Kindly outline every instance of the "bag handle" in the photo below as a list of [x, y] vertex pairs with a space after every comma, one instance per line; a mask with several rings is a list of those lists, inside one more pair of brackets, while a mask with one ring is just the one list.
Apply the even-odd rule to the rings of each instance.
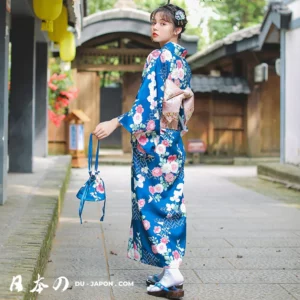
[[[93, 135], [91, 132], [89, 140], [88, 161], [88, 170], [91, 177], [92, 171], [91, 169], [92, 167], [93, 148]], [[94, 165], [95, 170], [95, 174], [101, 173], [98, 170], [98, 162], [99, 156], [100, 144], [100, 140], [98, 140], [97, 148], [96, 152], [95, 167]]]

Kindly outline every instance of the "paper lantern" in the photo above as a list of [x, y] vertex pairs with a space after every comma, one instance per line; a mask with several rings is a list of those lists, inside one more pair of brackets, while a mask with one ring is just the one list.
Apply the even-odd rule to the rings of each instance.
[[62, 39], [59, 44], [60, 46], [60, 57], [63, 61], [70, 62], [75, 59], [76, 53], [76, 47], [75, 38], [73, 33], [67, 31], [64, 35]]
[[62, 39], [64, 35], [67, 31], [68, 23], [68, 17], [67, 8], [64, 6], [63, 5], [61, 13], [57, 19], [53, 21], [53, 32], [50, 32], [48, 33], [49, 39], [57, 43], [59, 43]]
[[63, 0], [33, 0], [33, 4], [34, 12], [38, 18], [42, 20], [42, 25], [41, 30], [46, 31], [53, 32], [53, 21], [58, 18], [61, 13], [63, 4]]

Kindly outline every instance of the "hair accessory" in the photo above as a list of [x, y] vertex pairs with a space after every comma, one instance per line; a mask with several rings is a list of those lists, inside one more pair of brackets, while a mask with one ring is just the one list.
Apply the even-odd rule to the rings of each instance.
[[181, 10], [177, 10], [175, 14], [175, 19], [177, 20], [179, 25], [184, 25], [185, 15], [183, 11]]

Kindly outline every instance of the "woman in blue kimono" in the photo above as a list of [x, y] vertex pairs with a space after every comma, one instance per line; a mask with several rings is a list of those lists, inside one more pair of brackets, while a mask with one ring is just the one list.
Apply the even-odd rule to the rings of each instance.
[[186, 211], [183, 191], [184, 181], [184, 166], [186, 155], [182, 139], [182, 135], [187, 132], [187, 122], [193, 113], [194, 101], [193, 94], [190, 88], [191, 70], [185, 59], [187, 50], [176, 42], [185, 28], [187, 22], [184, 10], [177, 6], [170, 4], [166, 4], [153, 11], [150, 16], [152, 40], [159, 43], [162, 48], [154, 50], [149, 54], [145, 63], [142, 75], [142, 81], [133, 106], [129, 111], [110, 121], [99, 123], [93, 133], [99, 139], [105, 138], [121, 125], [131, 133], [132, 156], [133, 154], [131, 173], [132, 211], [127, 257], [143, 263], [163, 268], [162, 273], [149, 276], [146, 281], [148, 294], [170, 298], [182, 297], [184, 293], [182, 288], [184, 279], [179, 269], [186, 247]]

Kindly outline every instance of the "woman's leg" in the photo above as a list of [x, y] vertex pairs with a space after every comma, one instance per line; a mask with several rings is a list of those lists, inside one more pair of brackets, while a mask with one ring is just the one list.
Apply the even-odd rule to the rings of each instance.
[[157, 279], [158, 277], [158, 281], [161, 280], [164, 274], [165, 269], [163, 268], [161, 272], [161, 273], [158, 274], [153, 275], [149, 275], [148, 278], [148, 280], [152, 281], [153, 283], [154, 281], [153, 285], [157, 280], [156, 281], [154, 277], [156, 276], [154, 275], [156, 275]]
[[[180, 268], [171, 268], [165, 267], [163, 276], [159, 282], [159, 283], [168, 288], [176, 285], [182, 284], [184, 280], [184, 278], [179, 269]], [[149, 291], [153, 292], [163, 290], [157, 286], [151, 285], [148, 287], [147, 286], [147, 291]]]

